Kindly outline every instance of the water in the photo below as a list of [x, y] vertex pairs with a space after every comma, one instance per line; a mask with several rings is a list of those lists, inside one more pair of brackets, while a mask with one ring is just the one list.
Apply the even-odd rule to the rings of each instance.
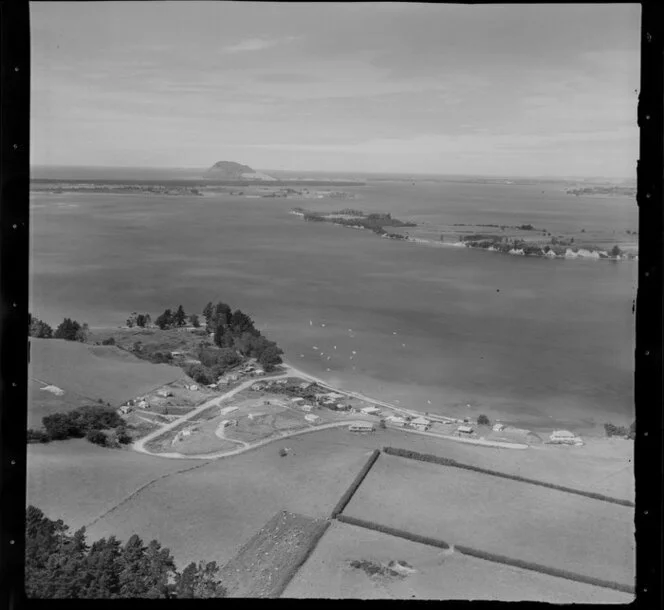
[[249, 313], [267, 336], [277, 341], [292, 364], [342, 386], [424, 411], [488, 416], [535, 429], [562, 427], [587, 432], [607, 422], [629, 424], [633, 417], [633, 316], [637, 263], [632, 261], [551, 260], [506, 256], [478, 250], [426, 247], [377, 238], [369, 233], [318, 223], [307, 223], [287, 212], [293, 206], [325, 210], [347, 207], [389, 212], [399, 218], [432, 223], [534, 224], [555, 232], [585, 227], [608, 232], [636, 226], [636, 205], [621, 198], [573, 198], [554, 185], [508, 185], [372, 182], [356, 191], [363, 197], [354, 201], [176, 197], [91, 194], [33, 194], [32, 231], [31, 310], [54, 326], [66, 316], [97, 326], [120, 326], [131, 311], [148, 312], [153, 316], [182, 303], [186, 311], [200, 311], [207, 301], [222, 300]]

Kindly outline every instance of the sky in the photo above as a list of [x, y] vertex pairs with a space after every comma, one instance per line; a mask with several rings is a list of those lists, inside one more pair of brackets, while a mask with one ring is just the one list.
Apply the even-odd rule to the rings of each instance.
[[220, 160], [235, 161], [263, 170], [536, 176], [573, 176], [634, 177], [638, 151], [637, 104], [639, 83], [640, 5], [463, 5], [384, 3], [312, 3], [190, 2], [31, 2], [31, 164], [38, 165], [205, 168]]

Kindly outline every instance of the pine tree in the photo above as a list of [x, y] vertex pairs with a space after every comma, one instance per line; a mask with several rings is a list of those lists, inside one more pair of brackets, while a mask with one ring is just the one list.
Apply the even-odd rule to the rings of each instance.
[[182, 305], [179, 305], [173, 317], [173, 323], [177, 326], [184, 326], [186, 323], [186, 315]]

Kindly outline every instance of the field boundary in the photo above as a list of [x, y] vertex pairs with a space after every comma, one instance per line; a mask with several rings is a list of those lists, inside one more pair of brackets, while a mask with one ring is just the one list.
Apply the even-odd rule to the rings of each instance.
[[379, 449], [375, 449], [371, 454], [369, 458], [357, 475], [349, 487], [339, 500], [333, 510], [330, 517], [332, 519], [336, 518], [344, 509], [350, 501], [357, 490], [377, 460], [381, 453]]
[[408, 459], [464, 469], [489, 475], [548, 488], [563, 492], [574, 494], [597, 500], [634, 508], [634, 502], [604, 495], [599, 493], [576, 489], [542, 481], [519, 476], [461, 463], [453, 459], [429, 454], [425, 454], [399, 448], [387, 447], [383, 447], [383, 452], [388, 455], [391, 455]]
[[447, 550], [453, 546], [448, 543], [432, 537], [424, 536], [403, 530], [360, 519], [340, 513], [336, 518], [340, 522], [376, 531], [415, 542]]
[[311, 556], [331, 524], [331, 520], [325, 520], [321, 526], [319, 531], [311, 541], [310, 545], [299, 559], [275, 587], [276, 591], [272, 597], [275, 598], [280, 598], [290, 583]]

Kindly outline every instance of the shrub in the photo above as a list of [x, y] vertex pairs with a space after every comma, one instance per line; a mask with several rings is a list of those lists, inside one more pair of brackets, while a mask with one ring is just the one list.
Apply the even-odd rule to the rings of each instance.
[[616, 426], [610, 422], [604, 424], [604, 428], [607, 436], [610, 437], [617, 436], [626, 437], [629, 433], [628, 429], [623, 426]]
[[102, 345], [108, 345], [112, 346], [116, 345], [116, 342], [113, 336], [109, 338], [102, 341]]
[[37, 443], [35, 442], [44, 443], [48, 443], [51, 439], [49, 435], [45, 431], [32, 429], [27, 429], [27, 439], [28, 443]]
[[85, 436], [88, 441], [94, 444], [101, 446], [106, 446], [107, 442], [107, 438], [105, 434], [100, 430], [89, 430]]
[[477, 425], [490, 425], [490, 421], [488, 417], [486, 415], [482, 414], [478, 417], [477, 421]]
[[282, 447], [283, 448], [280, 448], [278, 453], [280, 457], [286, 457], [288, 453], [286, 449]]
[[195, 364], [188, 367], [186, 371], [188, 375], [198, 383], [206, 385], [214, 382], [215, 380], [214, 376], [211, 370], [201, 364]]

